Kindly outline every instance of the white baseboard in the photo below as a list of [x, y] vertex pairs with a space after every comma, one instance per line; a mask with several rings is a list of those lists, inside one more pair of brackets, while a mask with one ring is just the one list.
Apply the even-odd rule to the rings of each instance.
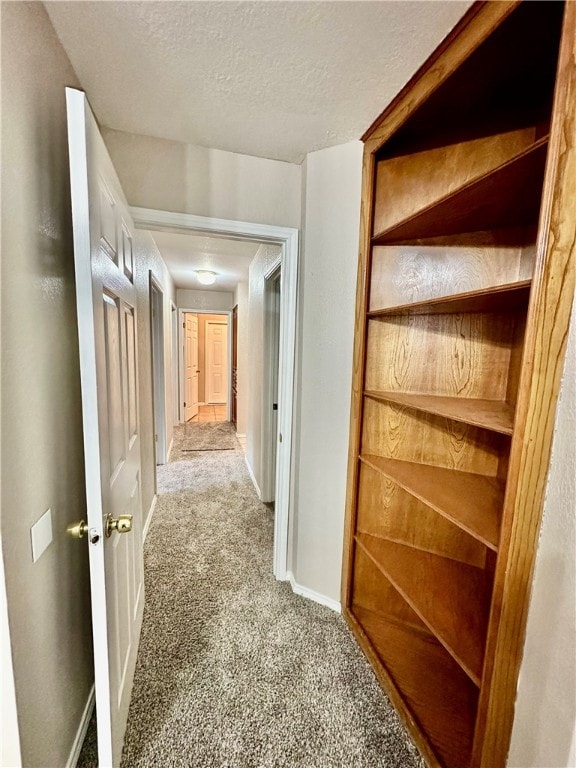
[[236, 432], [236, 437], [239, 439], [246, 439], [246, 435], [247, 434], [243, 433]]
[[292, 572], [288, 572], [288, 577], [294, 593], [318, 603], [338, 613], [341, 613], [341, 606], [340, 602], [332, 599], [306, 587], [300, 585], [296, 582]]
[[144, 526], [142, 536], [142, 541], [145, 542], [150, 526], [155, 508], [157, 501], [157, 495], [155, 494], [151, 503], [150, 507]]
[[174, 439], [172, 437], [172, 439], [169, 446], [166, 457], [166, 463], [168, 463], [170, 462], [170, 458], [174, 443]]
[[256, 480], [251, 467], [248, 461], [248, 459], [246, 455], [244, 458], [249, 474], [254, 486], [259, 499], [261, 499], [262, 494], [261, 493], [260, 489]]
[[65, 768], [76, 768], [77, 764], [84, 741], [88, 728], [94, 707], [95, 701], [95, 689], [93, 684], [90, 692], [82, 715], [77, 733]]

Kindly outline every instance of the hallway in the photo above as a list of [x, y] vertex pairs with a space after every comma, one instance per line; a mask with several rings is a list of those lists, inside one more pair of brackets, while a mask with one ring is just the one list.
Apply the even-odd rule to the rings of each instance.
[[[340, 615], [294, 594], [288, 584], [276, 582], [272, 574], [273, 519], [267, 506], [257, 499], [238, 443], [233, 450], [189, 452], [194, 427], [189, 424], [177, 429], [171, 463], [158, 468], [159, 498], [145, 547], [146, 608], [122, 763], [123, 768], [163, 766], [254, 768], [265, 766], [315, 768], [415, 768], [422, 764]], [[79, 765], [90, 766], [84, 756]]]

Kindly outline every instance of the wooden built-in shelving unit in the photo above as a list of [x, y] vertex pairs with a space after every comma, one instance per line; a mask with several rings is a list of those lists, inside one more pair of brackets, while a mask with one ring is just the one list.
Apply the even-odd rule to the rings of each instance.
[[500, 529], [500, 515], [503, 498], [503, 484], [494, 478], [412, 462], [408, 462], [371, 455], [361, 455], [360, 460], [381, 473], [411, 494], [461, 528], [493, 550], [497, 551]]
[[520, 308], [526, 309], [530, 292], [531, 280], [524, 280], [507, 285], [495, 286], [459, 294], [449, 295], [434, 299], [373, 310], [368, 313], [368, 317], [392, 317], [398, 315], [425, 314], [453, 314], [479, 312], [512, 312]]
[[554, 411], [574, 284], [576, 166], [574, 136], [576, 73], [571, 53], [576, 33], [576, 4], [514, 2], [476, 3], [441, 47], [366, 134], [347, 509], [347, 540], [343, 571], [343, 613], [429, 765], [450, 768], [503, 768], [506, 763], [530, 582], [541, 512]]
[[442, 416], [507, 435], [512, 435], [514, 413], [512, 407], [504, 401], [469, 398], [449, 397], [411, 393], [383, 391], [366, 391], [364, 395], [374, 399], [406, 406], [424, 412]]

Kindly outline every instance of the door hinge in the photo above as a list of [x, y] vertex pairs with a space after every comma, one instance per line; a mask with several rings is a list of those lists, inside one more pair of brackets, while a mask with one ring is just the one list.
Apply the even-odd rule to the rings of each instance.
[[183, 403], [184, 408], [186, 408], [186, 402]]
[[279, 433], [279, 441], [281, 444], [283, 439], [282, 437], [282, 433]]
[[158, 442], [158, 436], [159, 435], [155, 434], [155, 441]]
[[273, 411], [277, 411], [278, 409], [278, 405], [277, 403], [273, 403], [272, 407]]
[[185, 329], [186, 326], [184, 322], [182, 325], [182, 327]]

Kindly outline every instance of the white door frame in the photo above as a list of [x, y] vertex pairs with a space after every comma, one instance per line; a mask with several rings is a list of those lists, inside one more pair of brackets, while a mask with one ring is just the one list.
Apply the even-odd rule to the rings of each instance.
[[[154, 426], [156, 437], [154, 442], [155, 448], [155, 459], [156, 465], [165, 464], [167, 460], [166, 429], [166, 411], [164, 329], [164, 293], [161, 286], [154, 276], [151, 269], [149, 271], [149, 294], [152, 368], [152, 386], [154, 417]], [[158, 311], [154, 316], [155, 304]]]
[[280, 333], [279, 415], [278, 424], [279, 432], [282, 436], [282, 443], [278, 443], [273, 566], [277, 580], [288, 580], [288, 541], [292, 502], [290, 495], [290, 482], [292, 474], [292, 443], [294, 402], [295, 360], [297, 316], [297, 292], [299, 249], [299, 229], [220, 219], [133, 207], [130, 211], [136, 226], [141, 229], [182, 232], [190, 231], [229, 236], [239, 239], [279, 245], [281, 249], [282, 288], [281, 301]]
[[[220, 315], [227, 317], [227, 335], [228, 347], [230, 347], [231, 333], [231, 327], [232, 310], [210, 309], [178, 308], [180, 364], [180, 369], [182, 372], [179, 382], [179, 391], [180, 423], [184, 423], [184, 400], [185, 394], [184, 369], [184, 335], [183, 333], [184, 315], [188, 313], [199, 315], [201, 314]], [[227, 353], [228, 361], [227, 386], [228, 393], [227, 412], [227, 420], [230, 421], [231, 415], [231, 351], [229, 348]], [[201, 372], [205, 375], [205, 371]]]
[[172, 384], [172, 422], [173, 426], [179, 423], [180, 406], [179, 405], [179, 379], [180, 375], [179, 360], [179, 322], [177, 308], [174, 302], [170, 299], [171, 339], [171, 362]]
[[[274, 283], [278, 277], [282, 282], [282, 264], [280, 254], [270, 266], [264, 275], [264, 314], [265, 322], [264, 327], [263, 364], [264, 380], [262, 390], [262, 410], [261, 470], [262, 468], [261, 487], [262, 500], [266, 502], [275, 501], [280, 472], [277, 467], [274, 452], [278, 453], [279, 447], [284, 438], [278, 418], [277, 429], [273, 429], [274, 384], [278, 375], [278, 409], [280, 409], [280, 394], [281, 380], [279, 372], [280, 368], [282, 339], [276, 318], [270, 323], [269, 318], [275, 307]], [[277, 360], [275, 355], [276, 348], [277, 334], [280, 342]], [[278, 363], [278, 372], [273, 370]]]

